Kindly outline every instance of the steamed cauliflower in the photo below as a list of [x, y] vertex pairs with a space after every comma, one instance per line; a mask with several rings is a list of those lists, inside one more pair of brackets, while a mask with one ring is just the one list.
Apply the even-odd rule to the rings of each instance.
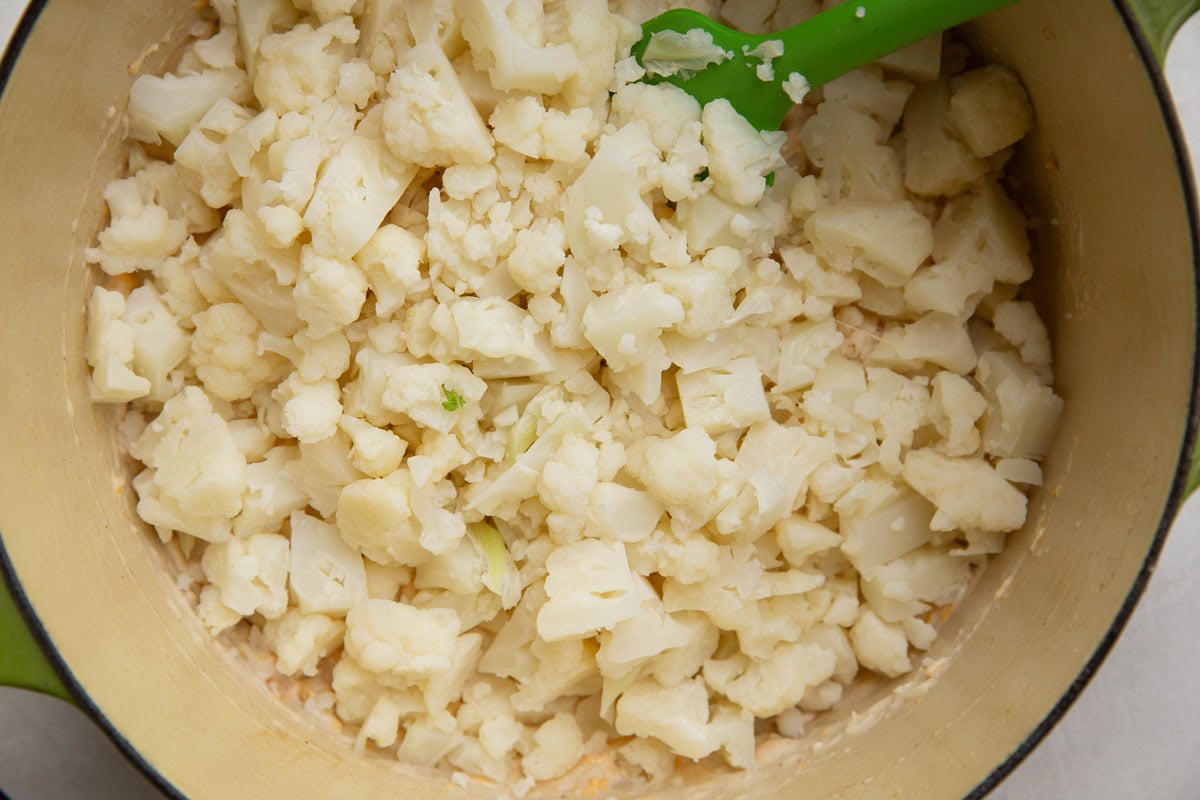
[[[1016, 73], [997, 65], [964, 70], [933, 39], [817, 88], [797, 74], [775, 76], [806, 103], [782, 131], [759, 132], [722, 99], [703, 104], [672, 84], [648, 84], [631, 51], [641, 23], [667, 6], [640, 0], [222, 0], [211, 5], [171, 74], [137, 77], [130, 94], [128, 171], [104, 189], [108, 218], [83, 259], [98, 268], [88, 295], [85, 352], [95, 402], [126, 404], [117, 430], [140, 471], [132, 481], [139, 516], [189, 563], [186, 581], [203, 628], [256, 649], [352, 735], [355, 751], [390, 750], [402, 761], [527, 792], [540, 780], [568, 796], [600, 769], [659, 788], [685, 759], [750, 770], [769, 737], [803, 737], [805, 722], [846, 702], [866, 673], [901, 680], [924, 663], [946, 613], [1011, 532], [1023, 527], [1065, 403], [1054, 391], [1053, 337], [1020, 286], [1034, 274], [1026, 218], [1005, 192], [1002, 168], [1035, 116]], [[807, 19], [819, 3], [698, 5], [756, 33]], [[770, 39], [750, 53], [762, 78], [773, 76], [782, 47]]]

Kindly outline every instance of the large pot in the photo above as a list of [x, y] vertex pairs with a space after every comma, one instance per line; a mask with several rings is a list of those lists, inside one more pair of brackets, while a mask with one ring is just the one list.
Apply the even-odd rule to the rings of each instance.
[[[1059, 435], [1046, 464], [1046, 487], [1033, 496], [1028, 523], [950, 617], [932, 654], [937, 666], [896, 684], [861, 692], [853, 707], [875, 724], [841, 713], [813, 734], [826, 744], [773, 753], [756, 770], [656, 792], [655, 798], [847, 797], [944, 798], [983, 795], [1022, 759], [1065, 711], [1109, 650], [1147, 581], [1171, 520], [1186, 493], [1197, 415], [1197, 242], [1195, 204], [1183, 146], [1156, 58], [1198, 0], [1029, 0], [974, 23], [969, 31], [988, 58], [1014, 66], [1030, 91], [1038, 125], [1019, 153], [1023, 198], [1041, 221], [1035, 232], [1039, 301], [1054, 338], [1058, 392], [1067, 400]], [[233, 653], [213, 643], [178, 590], [164, 550], [135, 520], [125, 467], [114, 445], [112, 409], [89, 404], [81, 348], [88, 273], [81, 254], [103, 219], [100, 189], [118, 170], [120, 113], [136, 60], [152, 71], [170, 58], [170, 43], [185, 28], [191, 3], [165, 0], [34, 0], [0, 69], [0, 392], [0, 562], [13, 597], [0, 592], [0, 682], [46, 690], [80, 706], [169, 794], [194, 798], [422, 798], [480, 797], [383, 758], [353, 755], [341, 737], [279, 704]]]

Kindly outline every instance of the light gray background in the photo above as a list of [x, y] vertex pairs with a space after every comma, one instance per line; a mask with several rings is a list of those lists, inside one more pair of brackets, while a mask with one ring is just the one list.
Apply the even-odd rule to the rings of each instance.
[[[1200, 797], [1200, 640], [1200, 612], [1200, 496], [1187, 504], [1175, 524], [1150, 587], [1121, 639], [1091, 684], [1042, 745], [990, 796], [995, 800], [1030, 800], [1074, 798], [1093, 800], [1194, 800]], [[160, 800], [161, 796], [124, 760], [112, 744], [79, 712], [61, 702], [17, 690], [0, 689], [0, 787], [14, 800]], [[1192, 151], [1200, 154], [1200, 14], [1178, 35], [1168, 57], [1167, 72]], [[23, 0], [0, 0], [0, 41], [6, 41], [24, 6]]]

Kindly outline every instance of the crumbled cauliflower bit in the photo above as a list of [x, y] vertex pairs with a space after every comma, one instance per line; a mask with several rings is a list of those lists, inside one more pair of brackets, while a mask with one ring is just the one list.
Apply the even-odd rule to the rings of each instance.
[[1029, 256], [1030, 246], [1023, 214], [995, 181], [989, 180], [975, 186], [965, 193], [948, 201], [934, 229], [933, 257], [939, 262], [959, 258], [981, 266], [997, 281], [1018, 285], [1030, 279], [1033, 271]]
[[302, 220], [311, 233], [312, 247], [320, 254], [348, 260], [358, 253], [370, 239], [417, 175], [418, 168], [401, 157], [394, 157], [376, 129], [380, 114], [374, 113], [361, 123], [355, 132], [323, 166]]
[[735, 110], [728, 100], [720, 98], [705, 105], [702, 112], [703, 136], [709, 155], [709, 170], [714, 182], [714, 191], [732, 202], [744, 205], [753, 205], [761, 200], [766, 190], [766, 175], [785, 165], [779, 150], [787, 135], [781, 132], [760, 132]]
[[709, 721], [709, 701], [704, 682], [699, 678], [681, 682], [674, 687], [666, 688], [651, 678], [638, 681], [622, 694], [616, 705], [615, 727], [620, 734], [656, 738], [670, 747], [674, 752], [687, 758], [700, 759], [717, 749], [717, 745], [711, 742], [707, 729]]
[[487, 384], [462, 366], [436, 363], [400, 366], [390, 371], [381, 399], [384, 408], [404, 414], [418, 424], [446, 434], [462, 421], [479, 419], [479, 403], [487, 388]]
[[228, 205], [240, 196], [240, 178], [229, 159], [223, 145], [225, 138], [245, 125], [253, 117], [250, 112], [227, 98], [220, 98], [205, 114], [198, 123], [176, 148], [174, 155], [175, 163], [187, 168], [200, 177], [199, 194], [209, 206], [218, 209]]
[[384, 135], [388, 146], [396, 157], [424, 167], [448, 166], [459, 163], [480, 164], [490, 161], [495, 153], [490, 134], [474, 105], [463, 89], [452, 66], [439, 46], [432, 43], [421, 43], [408, 52], [389, 80], [387, 89], [389, 97], [383, 104]]
[[368, 63], [360, 60], [343, 63], [339, 68], [339, 80], [335, 96], [341, 101], [355, 106], [360, 109], [364, 109], [369, 105], [372, 98], [380, 89], [380, 82]]
[[498, 104], [488, 120], [497, 141], [530, 158], [569, 162], [577, 161], [584, 156], [586, 146], [598, 133], [600, 128], [590, 108], [578, 108], [565, 112], [552, 108], [547, 109], [540, 98], [525, 95], [504, 99]]
[[285, 537], [273, 534], [257, 534], [246, 539], [233, 538], [222, 542], [210, 544], [205, 550], [201, 562], [206, 579], [219, 590], [221, 604], [243, 616], [259, 613], [268, 620], [282, 616], [288, 608], [288, 594], [287, 590], [289, 542]]
[[[775, 74], [772, 61], [784, 54], [784, 46], [782, 41], [778, 39], [770, 39], [762, 42], [752, 49], [744, 48], [746, 55], [758, 58], [762, 61], [755, 69], [757, 78], [764, 82], [772, 82], [775, 78]], [[792, 93], [788, 92], [790, 98]]]
[[321, 614], [307, 614], [296, 608], [291, 608], [282, 616], [267, 622], [263, 628], [264, 641], [276, 654], [276, 670], [285, 675], [293, 676], [297, 675], [316, 676], [319, 662], [330, 654], [340, 645], [345, 627], [342, 622]]
[[718, 65], [731, 58], [732, 54], [715, 43], [711, 33], [701, 28], [694, 28], [683, 33], [668, 29], [654, 32], [650, 37], [642, 57], [642, 62], [648, 73], [652, 75], [667, 77], [678, 75], [686, 78], [713, 65]]
[[297, 313], [300, 319], [307, 323], [309, 334], [318, 337], [334, 332], [357, 320], [366, 298], [368, 284], [362, 273], [352, 261], [321, 255], [311, 247], [307, 246], [301, 250], [301, 265], [294, 292]]
[[689, 427], [669, 437], [647, 437], [629, 448], [626, 468], [645, 486], [647, 490], [669, 509], [694, 507], [705, 503], [717, 489], [718, 471], [715, 442], [703, 429]]
[[397, 751], [397, 757], [405, 762], [430, 768], [461, 744], [463, 737], [457, 729], [454, 717], [449, 715], [422, 715], [405, 724], [405, 736]]
[[858, 620], [850, 630], [850, 638], [856, 658], [862, 666], [890, 677], [895, 677], [909, 672], [912, 668], [908, 653], [908, 640], [902, 628], [898, 625], [884, 622], [872, 611], [864, 610], [860, 615]]
[[569, 514], [576, 514], [587, 505], [593, 489], [597, 485], [599, 466], [599, 451], [597, 447], [578, 435], [571, 434], [563, 438], [553, 458], [544, 466], [538, 485], [538, 492], [543, 503], [551, 510]]
[[901, 286], [932, 253], [934, 246], [933, 230], [928, 220], [910, 203], [871, 203], [859, 201], [845, 201], [815, 211], [805, 224], [805, 232], [812, 241], [814, 253], [841, 269], [857, 268], [887, 286]]
[[162, 411], [130, 446], [130, 454], [148, 467], [135, 478], [134, 486], [139, 496], [138, 515], [153, 525], [183, 532], [211, 542], [228, 539], [231, 519], [241, 510], [243, 493], [246, 487], [246, 461], [233, 440], [226, 422], [215, 412], [207, 395], [198, 387], [187, 387], [164, 404]]
[[606, 360], [610, 368], [619, 372], [628, 372], [642, 402], [654, 402], [661, 392], [661, 373], [671, 364], [660, 338], [662, 330], [684, 320], [685, 313], [681, 302], [666, 292], [660, 284], [650, 283], [630, 286], [617, 292], [610, 292], [595, 299], [587, 306], [582, 319], [584, 336]]
[[280, 379], [286, 372], [286, 361], [272, 353], [260, 353], [258, 344], [261, 326], [245, 307], [239, 303], [220, 303], [192, 317], [195, 328], [191, 343], [191, 359], [197, 374], [204, 386], [213, 396], [226, 401], [235, 401], [250, 397], [255, 391]]
[[130, 138], [157, 145], [164, 139], [178, 146], [215, 103], [224, 98], [240, 104], [250, 100], [250, 86], [245, 73], [238, 69], [228, 69], [211, 69], [187, 75], [167, 74], [161, 77], [147, 74], [140, 75], [131, 87], [127, 112]]
[[[589, 536], [602, 539], [609, 538], [631, 543], [645, 540], [655, 529], [664, 512], [663, 507], [646, 492], [608, 481], [594, 482], [586, 501], [585, 528]], [[572, 509], [577, 513], [583, 505], [577, 503]], [[592, 477], [589, 470], [587, 477]]]
[[197, 609], [197, 613], [204, 625], [214, 637], [235, 626], [244, 616], [222, 604], [220, 598], [221, 594], [219, 589], [211, 583], [204, 586], [200, 593]]
[[743, 708], [760, 717], [769, 717], [797, 704], [808, 690], [828, 679], [834, 673], [835, 659], [833, 652], [819, 645], [798, 643], [780, 644], [766, 660], [758, 660], [740, 654], [724, 660], [709, 660], [704, 667], [704, 679], [712, 687]]
[[609, 629], [621, 621], [636, 616], [640, 611], [639, 593], [627, 560], [624, 544], [618, 541], [582, 540], [554, 549], [547, 561], [548, 576], [544, 587], [549, 598], [537, 615], [537, 632], [546, 642], [585, 637], [600, 629]]
[[919, 84], [913, 92], [905, 109], [903, 120], [904, 146], [904, 184], [909, 191], [920, 196], [955, 195], [984, 176], [987, 170], [987, 162], [974, 156], [967, 147], [956, 135], [948, 119], [950, 92], [949, 80], [943, 77], [935, 82]]
[[307, 614], [343, 615], [358, 602], [368, 597], [367, 582], [362, 557], [343, 541], [336, 526], [318, 520], [300, 511], [290, 514], [291, 547], [290, 556], [290, 582], [291, 592], [301, 611]]
[[420, 532], [410, 504], [410, 481], [406, 471], [400, 470], [385, 478], [359, 480], [348, 484], [341, 491], [336, 504], [338, 527], [345, 542], [371, 560], [384, 565], [397, 563], [412, 566], [418, 565], [433, 555], [419, 545]]
[[525, 726], [520, 723], [510, 714], [501, 714], [497, 716], [489, 716], [479, 724], [478, 737], [480, 744], [492, 758], [501, 758], [514, 751], [516, 745], [526, 734]]
[[659, 84], [631, 83], [621, 88], [613, 97], [609, 122], [619, 128], [625, 124], [639, 122], [647, 127], [652, 141], [659, 150], [665, 153], [675, 146], [691, 123], [699, 123], [701, 119], [701, 108], [697, 100], [678, 87], [665, 83]]
[[93, 288], [88, 303], [88, 327], [85, 349], [86, 358], [92, 368], [91, 397], [96, 402], [124, 403], [150, 393], [152, 385], [150, 380], [135, 373], [132, 369], [135, 349], [135, 329], [121, 318], [125, 314], [126, 300], [121, 293], [97, 286]]
[[522, 759], [522, 765], [527, 775], [535, 780], [544, 781], [552, 780], [565, 774], [577, 763], [584, 753], [583, 735], [573, 714], [561, 712], [539, 726], [534, 734], [531, 748]]
[[397, 225], [385, 224], [378, 228], [364, 246], [355, 256], [355, 261], [365, 276], [369, 287], [375, 298], [375, 313], [382, 317], [392, 316], [404, 306], [410, 295], [416, 294], [429, 284], [422, 272], [426, 252], [425, 241]]
[[811, 86], [805, 76], [798, 72], [791, 72], [781, 84], [784, 91], [792, 102], [798, 104], [802, 103], [811, 90]]
[[506, 262], [508, 273], [521, 289], [534, 294], [542, 294], [554, 291], [560, 286], [559, 271], [566, 262], [566, 230], [558, 218], [536, 223], [533, 227], [516, 232], [514, 247]]
[[968, 380], [954, 373], [942, 371], [933, 378], [930, 408], [930, 419], [943, 439], [937, 448], [949, 456], [968, 456], [976, 453], [980, 445], [980, 435], [977, 423], [987, 409], [987, 402]]
[[261, 104], [281, 116], [292, 111], [304, 112], [334, 96], [339, 84], [341, 65], [351, 59], [359, 34], [350, 16], [343, 16], [315, 29], [307, 23], [302, 23], [284, 32], [271, 34], [262, 39], [255, 68], [254, 93]]
[[1051, 359], [1051, 348], [1048, 333], [1033, 304], [1026, 301], [1010, 301], [997, 305], [993, 313], [993, 324], [997, 333], [1019, 350], [1022, 360], [1028, 365], [1040, 368], [1050, 367]]
[[188, 237], [187, 223], [180, 219], [173, 219], [167, 209], [155, 202], [143, 199], [135, 178], [111, 181], [104, 190], [104, 198], [109, 208], [110, 223], [98, 236], [98, 246], [86, 248], [84, 254], [87, 263], [96, 264], [107, 274], [115, 275], [155, 269], [165, 259], [177, 253]]
[[367, 599], [359, 602], [347, 613], [345, 643], [347, 653], [366, 669], [376, 673], [391, 674], [410, 679], [430, 678], [450, 668], [460, 630], [459, 618], [453, 611], [438, 608], [420, 609], [404, 603], [375, 599]]
[[981, 356], [975, 376], [989, 407], [984, 415], [982, 436], [984, 450], [990, 454], [1001, 456], [1040, 459], [1048, 452], [1064, 403], [1050, 387], [1043, 384], [1035, 372], [1023, 364], [1015, 354], [999, 351], [989, 351]]
[[387, 476], [399, 467], [407, 448], [407, 443], [391, 431], [376, 427], [365, 421], [348, 415], [343, 415], [339, 421], [339, 426], [352, 441], [351, 458], [355, 468], [369, 476], [378, 478]]
[[868, 363], [902, 370], [915, 369], [925, 363], [931, 363], [960, 374], [969, 372], [976, 366], [977, 356], [964, 322], [958, 318], [934, 312], [925, 315], [916, 321], [906, 325], [896, 325], [885, 330], [868, 357]]
[[769, 418], [769, 409], [763, 387], [762, 374], [753, 358], [732, 359], [719, 367], [678, 375], [676, 381], [685, 419], [689, 427], [701, 428], [712, 437], [729, 431], [742, 429]]
[[1017, 142], [1033, 127], [1033, 111], [1025, 90], [1016, 74], [1009, 67], [990, 65], [957, 75], [951, 82], [952, 93], [950, 97], [947, 120], [976, 157], [985, 158]]
[[314, 443], [332, 436], [337, 430], [342, 414], [342, 405], [340, 401], [340, 388], [336, 380], [322, 379], [312, 382], [304, 381], [295, 371], [272, 392], [274, 399], [282, 405], [282, 425], [287, 434], [303, 443]]
[[[537, 37], [527, 36], [517, 29], [507, 12], [508, 0], [463, 0], [460, 6], [463, 37], [469, 45], [476, 69], [486, 70], [495, 89], [502, 91], [528, 91], [551, 95], [558, 93], [579, 70], [579, 60], [572, 45], [565, 43], [546, 45]], [[540, 12], [527, 5], [527, 10], [540, 17]]]
[[1025, 522], [1026, 497], [997, 474], [994, 468], [980, 458], [973, 459], [953, 458], [928, 450], [913, 450], [904, 461], [903, 479], [934, 504], [938, 510], [930, 524], [934, 531], [978, 529], [999, 532], [1016, 530]]

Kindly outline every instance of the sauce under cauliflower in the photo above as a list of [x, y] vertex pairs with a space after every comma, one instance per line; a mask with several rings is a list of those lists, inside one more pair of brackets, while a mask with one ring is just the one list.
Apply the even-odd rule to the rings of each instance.
[[[832, 707], [861, 669], [899, 677], [936, 638], [929, 612], [950, 603], [1022, 522], [1062, 404], [1051, 388], [1050, 340], [1032, 305], [1015, 297], [1032, 272], [1023, 217], [997, 182], [1009, 151], [1033, 122], [1022, 85], [1005, 67], [939, 69], [940, 53], [927, 44], [827, 85], [783, 133], [758, 133], [723, 100], [704, 107], [673, 86], [645, 84], [627, 51], [662, 2], [459, 0], [215, 0], [172, 74], [138, 77], [129, 96], [129, 173], [104, 190], [112, 219], [86, 257], [108, 276], [134, 276], [92, 290], [86, 351], [95, 401], [128, 404], [121, 429], [142, 470], [134, 480], [139, 514], [166, 542], [177, 536], [203, 573], [197, 613], [213, 635], [250, 626], [284, 676], [327, 676], [338, 716], [368, 744], [420, 765], [443, 765], [522, 789], [567, 774], [584, 756], [614, 747], [632, 771], [663, 780], [677, 757], [754, 765], [757, 718], [772, 718], [783, 736], [802, 736], [806, 715]], [[798, 22], [796, 8], [734, 3], [725, 16], [755, 27]]]

